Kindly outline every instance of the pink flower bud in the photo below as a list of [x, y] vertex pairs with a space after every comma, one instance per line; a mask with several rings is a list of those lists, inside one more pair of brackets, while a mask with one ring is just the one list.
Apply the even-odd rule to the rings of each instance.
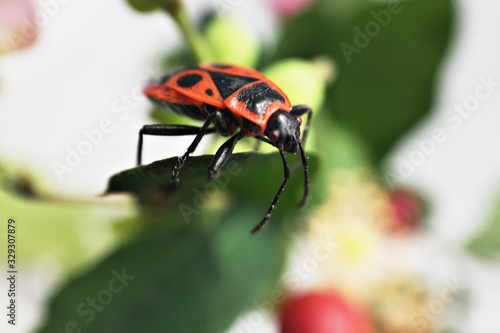
[[0, 0], [0, 54], [6, 52], [21, 49], [30, 45], [36, 40], [38, 30], [35, 23], [34, 14], [35, 16], [33, 5], [30, 0]]
[[284, 17], [288, 17], [293, 16], [297, 14], [306, 9], [309, 4], [316, 0], [270, 0], [271, 6], [277, 14]]

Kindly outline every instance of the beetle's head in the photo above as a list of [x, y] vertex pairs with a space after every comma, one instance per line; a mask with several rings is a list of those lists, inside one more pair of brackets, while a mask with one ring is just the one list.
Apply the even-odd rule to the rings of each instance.
[[277, 147], [289, 153], [295, 154], [298, 150], [298, 144], [300, 136], [300, 132], [301, 118], [297, 116], [293, 116], [288, 112], [284, 110], [280, 110], [276, 112], [269, 118], [265, 132], [267, 136], [273, 143]]

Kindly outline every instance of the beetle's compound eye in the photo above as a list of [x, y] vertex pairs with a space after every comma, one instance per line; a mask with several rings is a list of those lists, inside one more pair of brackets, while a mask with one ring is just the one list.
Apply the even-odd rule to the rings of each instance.
[[277, 142], [279, 139], [279, 131], [277, 130], [271, 130], [273, 131], [269, 131], [268, 135], [267, 135], [272, 142]]
[[302, 125], [302, 118], [300, 116], [296, 116], [296, 118], [295, 118], [299, 124], [300, 125]]

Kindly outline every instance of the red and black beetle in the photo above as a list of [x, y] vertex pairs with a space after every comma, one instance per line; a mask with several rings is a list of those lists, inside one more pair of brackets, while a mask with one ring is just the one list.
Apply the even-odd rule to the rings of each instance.
[[[305, 174], [304, 195], [300, 207], [307, 202], [309, 183], [307, 158], [303, 148], [307, 135], [312, 114], [311, 108], [304, 105], [292, 106], [288, 98], [278, 86], [254, 69], [221, 63], [203, 63], [199, 65], [171, 72], [144, 88], [145, 95], [155, 103], [163, 108], [194, 119], [205, 121], [201, 127], [178, 125], [145, 125], [139, 132], [137, 163], [141, 165], [143, 135], [175, 136], [180, 135], [197, 135], [184, 155], [178, 158], [178, 162], [172, 173], [172, 180], [177, 183], [179, 172], [186, 159], [195, 149], [205, 134], [217, 132], [224, 136], [232, 136], [218, 150], [208, 168], [209, 178], [215, 177], [228, 160], [237, 142], [245, 136], [250, 136], [274, 146], [278, 148], [284, 165], [284, 180], [263, 220], [251, 232], [256, 233], [267, 223], [290, 176], [290, 169], [284, 152], [295, 154], [300, 150], [301, 158]], [[300, 136], [301, 115], [309, 114], [301, 141]]]

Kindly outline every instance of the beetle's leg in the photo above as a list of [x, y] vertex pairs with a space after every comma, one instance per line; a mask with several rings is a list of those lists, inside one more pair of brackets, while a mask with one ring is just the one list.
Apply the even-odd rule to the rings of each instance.
[[304, 169], [304, 193], [302, 201], [299, 206], [299, 208], [302, 208], [306, 203], [308, 199], [309, 193], [309, 181], [308, 162], [307, 157], [303, 148], [303, 144], [299, 141], [299, 146], [301, 158]]
[[284, 167], [284, 180], [282, 184], [272, 202], [271, 205], [263, 219], [257, 226], [252, 229], [251, 233], [254, 234], [264, 227], [267, 223], [278, 201], [280, 196], [286, 185], [290, 177], [290, 168], [287, 161], [285, 154], [282, 150], [279, 150], [279, 151], [281, 155]]
[[209, 127], [217, 118], [221, 117], [221, 112], [217, 110], [210, 114], [203, 125], [199, 130], [195, 138], [189, 147], [184, 155], [178, 158], [178, 161], [172, 173], [172, 181], [177, 184], [179, 181], [178, 176], [181, 169], [185, 161], [190, 154], [195, 151], [196, 148], [205, 134], [207, 134]]
[[244, 137], [243, 132], [239, 132], [233, 136], [229, 139], [218, 149], [211, 162], [208, 168], [208, 174], [210, 179], [211, 179], [218, 175], [221, 169], [226, 163], [229, 159], [233, 151], [236, 144], [240, 139]]
[[[146, 125], [139, 131], [139, 135], [137, 155], [137, 165], [141, 165], [142, 159], [143, 137], [144, 135], [165, 136], [196, 135], [202, 129], [199, 127], [183, 125], [168, 125], [158, 124], [156, 125]], [[216, 128], [210, 128], [204, 133], [207, 134], [216, 132]]]
[[290, 114], [296, 116], [300, 116], [306, 114], [308, 115], [307, 119], [302, 136], [302, 140], [303, 146], [305, 146], [307, 137], [309, 130], [310, 124], [312, 117], [312, 110], [309, 106], [305, 105], [298, 105], [293, 107], [290, 113]]

